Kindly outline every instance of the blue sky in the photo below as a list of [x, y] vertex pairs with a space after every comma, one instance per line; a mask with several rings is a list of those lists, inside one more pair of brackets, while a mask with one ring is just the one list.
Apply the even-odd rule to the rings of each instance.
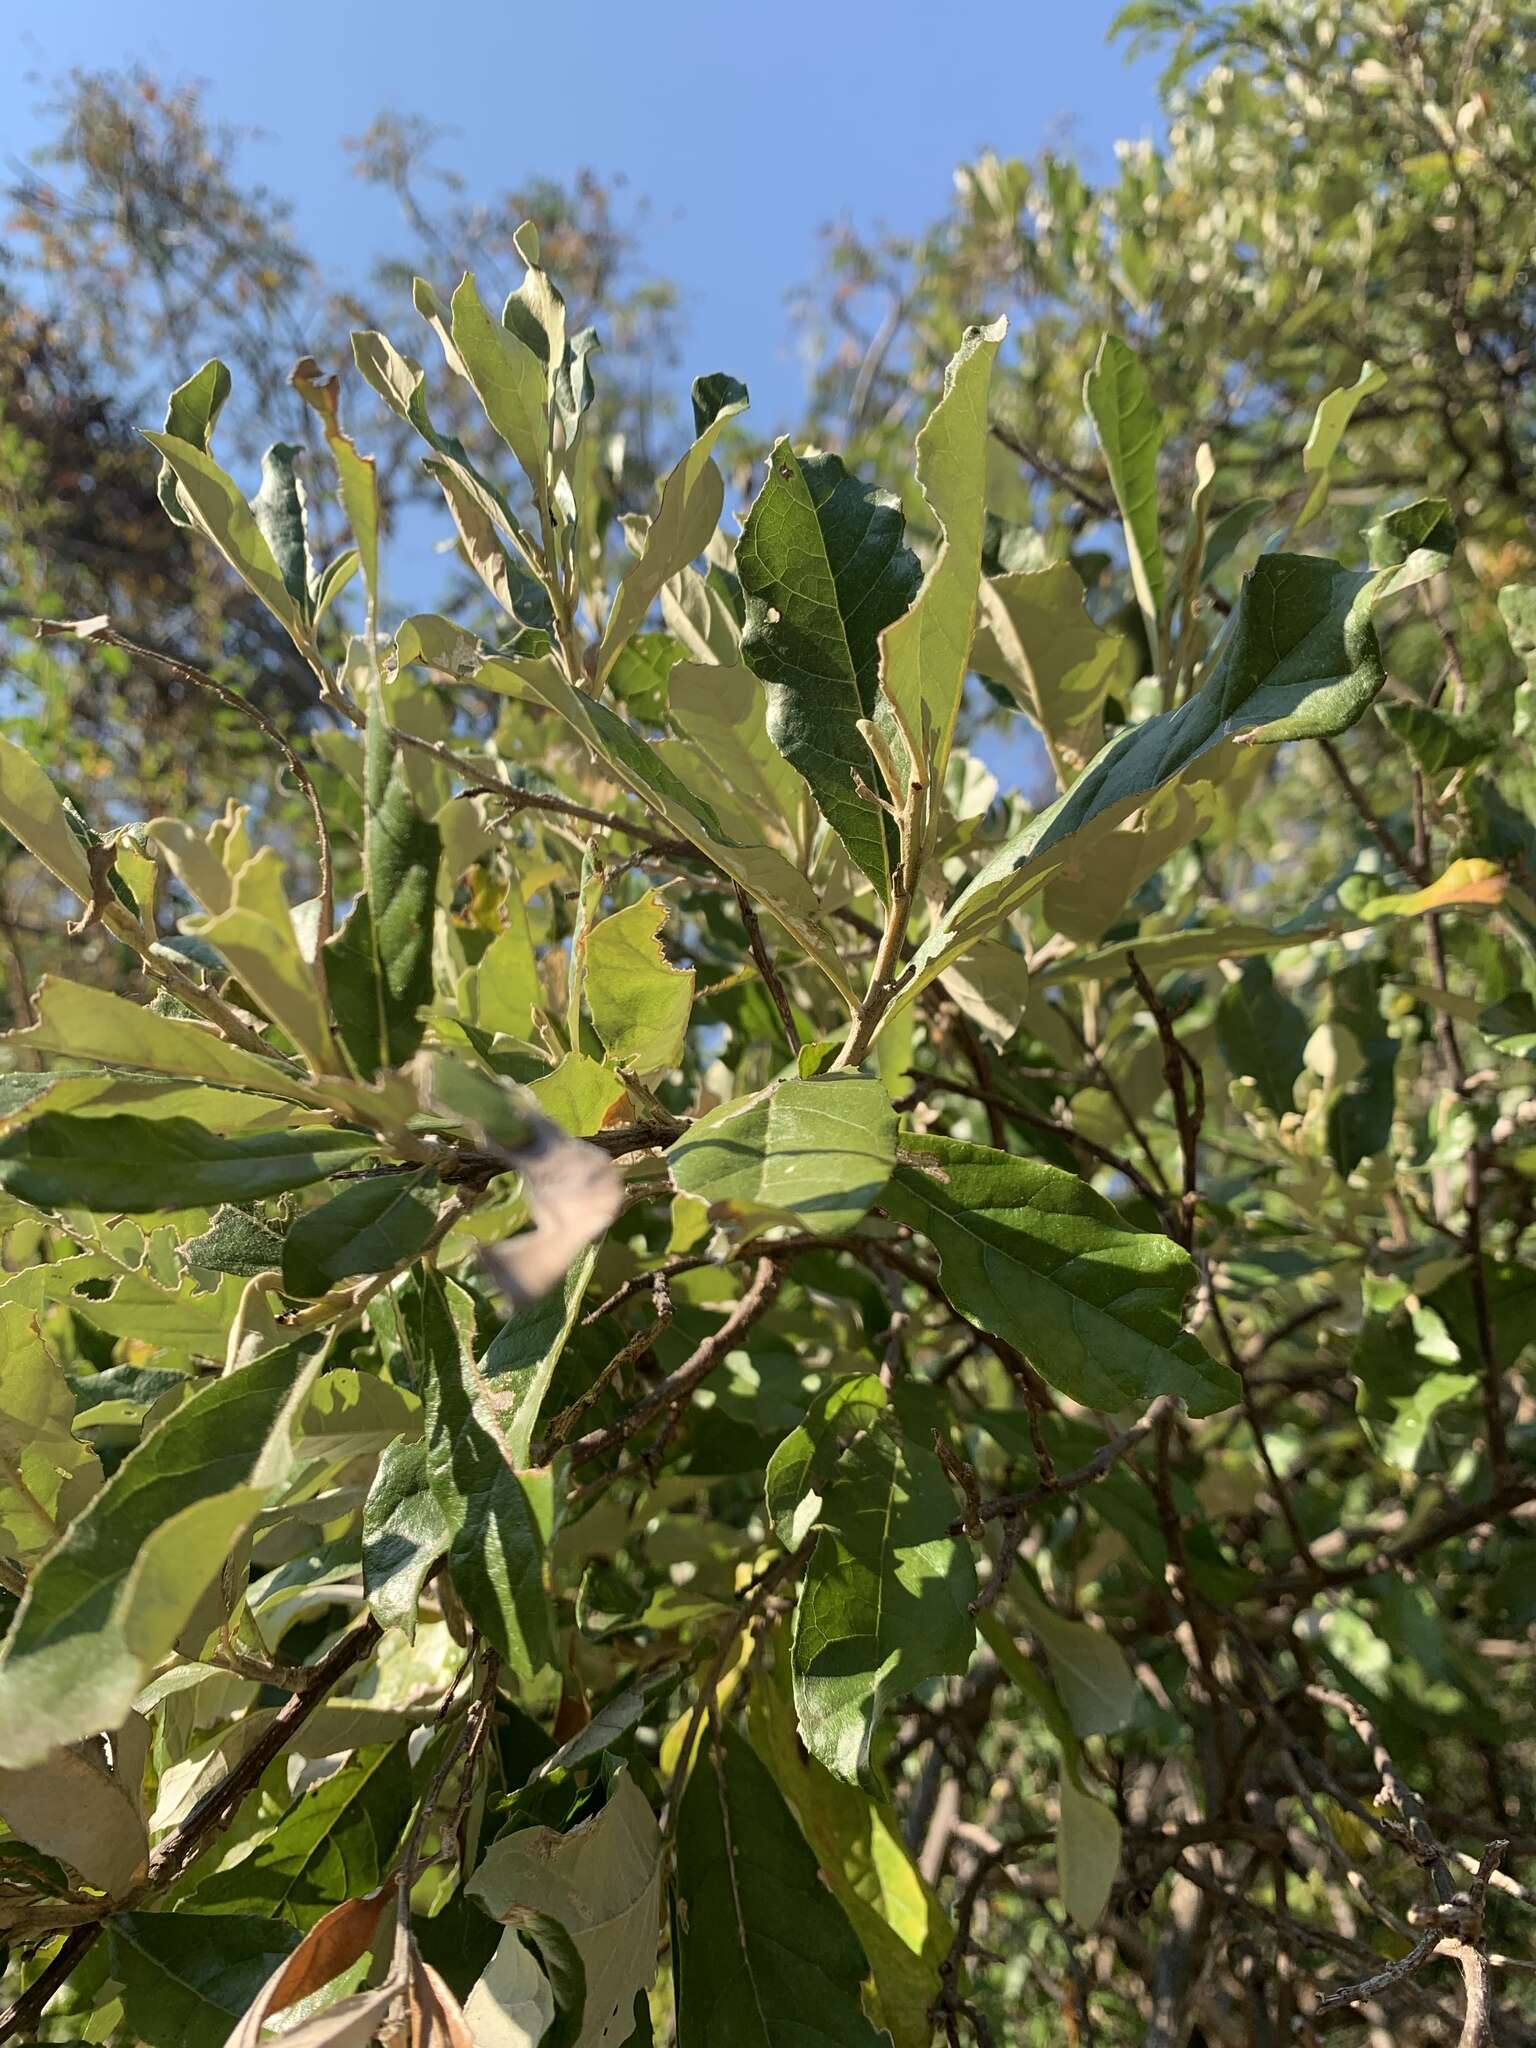
[[0, 91], [0, 136], [13, 162], [46, 132], [36, 110], [49, 78], [74, 65], [107, 69], [140, 60], [168, 79], [203, 79], [214, 115], [260, 132], [243, 149], [247, 174], [293, 201], [300, 238], [340, 275], [362, 274], [372, 251], [397, 241], [391, 199], [352, 178], [340, 143], [386, 106], [422, 116], [444, 131], [440, 158], [463, 176], [471, 194], [588, 165], [650, 201], [646, 269], [679, 285], [685, 317], [680, 385], [699, 370], [726, 368], [749, 381], [759, 429], [790, 423], [804, 380], [793, 350], [786, 295], [816, 274], [822, 225], [844, 217], [862, 228], [918, 229], [945, 207], [953, 165], [986, 144], [1013, 155], [1069, 138], [1092, 166], [1108, 167], [1113, 139], [1154, 126], [1153, 64], [1131, 65], [1105, 41], [1113, 0], [1017, 0], [955, 8], [912, 0], [775, 0], [746, 9], [687, 0], [578, 0], [566, 7], [509, 1], [267, 0], [254, 9], [220, 0], [54, 0], [14, 28]]

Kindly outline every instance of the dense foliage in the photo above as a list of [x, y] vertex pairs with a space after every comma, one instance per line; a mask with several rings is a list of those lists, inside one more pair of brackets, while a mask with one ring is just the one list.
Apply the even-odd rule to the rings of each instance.
[[[44, 625], [42, 645], [241, 730], [223, 808], [103, 807], [78, 754], [43, 761], [31, 726], [0, 738], [0, 814], [62, 972], [12, 958], [17, 1028], [0, 1045], [0, 2040], [336, 2048], [925, 2043], [1517, 2042], [1536, 2038], [1528, 1965], [1536, 1722], [1532, 1219], [1536, 1217], [1536, 610], [1508, 489], [1392, 444], [1390, 493], [1371, 469], [1404, 374], [1350, 362], [1301, 409], [1280, 375], [1215, 430], [1161, 388], [1162, 339], [1097, 334], [1036, 424], [1070, 450], [1074, 490], [1027, 486], [1000, 441], [1039, 336], [992, 322], [956, 328], [947, 364], [907, 361], [925, 417], [899, 474], [893, 430], [837, 453], [780, 440], [736, 527], [723, 478], [749, 394], [723, 373], [694, 383], [692, 437], [635, 514], [595, 431], [593, 343], [526, 225], [510, 298], [413, 288], [435, 368], [360, 328], [346, 385], [303, 357], [290, 386], [315, 423], [311, 458], [279, 439], [249, 500], [218, 441], [231, 373], [214, 358], [176, 389], [154, 447], [166, 574], [228, 572], [272, 688], [116, 613]], [[419, 461], [477, 599], [443, 612], [384, 615], [385, 518], [367, 415]], [[1048, 787], [999, 786], [1011, 760]]]

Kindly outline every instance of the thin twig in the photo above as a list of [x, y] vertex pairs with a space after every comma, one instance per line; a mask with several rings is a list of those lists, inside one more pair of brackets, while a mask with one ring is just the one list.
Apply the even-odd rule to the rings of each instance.
[[752, 956], [767, 987], [783, 1025], [791, 1052], [799, 1052], [801, 1041], [791, 1005], [769, 954], [755, 909], [749, 897], [740, 884], [732, 883], [744, 929]]

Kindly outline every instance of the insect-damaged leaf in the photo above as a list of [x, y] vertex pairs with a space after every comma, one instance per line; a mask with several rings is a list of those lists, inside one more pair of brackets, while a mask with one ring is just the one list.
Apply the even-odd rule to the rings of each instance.
[[694, 998], [694, 969], [674, 967], [663, 955], [658, 937], [666, 922], [666, 906], [653, 890], [633, 904], [598, 921], [585, 936], [586, 996], [594, 1026], [611, 1060], [645, 1077], [667, 1072], [678, 1063]]
[[581, 2026], [572, 2048], [618, 2048], [631, 2034], [636, 1994], [648, 1988], [656, 1974], [661, 1882], [661, 1835], [648, 1803], [626, 1770], [612, 1781], [602, 1810], [563, 1834], [543, 1825], [524, 1829], [495, 1841], [470, 1882], [468, 1891], [493, 1918], [516, 1923], [527, 1908], [553, 1917], [570, 1936], [585, 1972], [585, 1999]]

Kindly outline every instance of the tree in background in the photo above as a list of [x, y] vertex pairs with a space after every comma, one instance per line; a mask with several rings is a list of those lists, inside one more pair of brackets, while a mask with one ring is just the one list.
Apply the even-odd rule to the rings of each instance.
[[810, 418], [862, 459], [878, 461], [902, 442], [926, 382], [948, 358], [978, 306], [1010, 313], [1014, 335], [994, 400], [997, 438], [1018, 461], [1031, 516], [1072, 535], [1100, 524], [1111, 506], [1103, 460], [1083, 430], [1075, 401], [1105, 328], [1134, 340], [1165, 423], [1164, 505], [1187, 493], [1199, 443], [1220, 442], [1224, 509], [1283, 488], [1305, 497], [1297, 460], [1318, 399], [1375, 364], [1389, 380], [1354, 403], [1347, 482], [1315, 538], [1322, 545], [1386, 492], [1430, 483], [1452, 501], [1479, 571], [1495, 579], [1529, 561], [1536, 409], [1536, 197], [1529, 171], [1536, 145], [1536, 14], [1525, 0], [1294, 0], [1209, 6], [1202, 0], [1139, 0], [1121, 12], [1116, 31], [1134, 49], [1163, 48], [1162, 137], [1118, 145], [1114, 175], [1097, 180], [1068, 152], [1048, 151], [1034, 164], [988, 152], [958, 170], [950, 212], [923, 236], [868, 241], [846, 227], [832, 236], [826, 274], [807, 296], [806, 315], [822, 345]]
[[[473, 264], [492, 278], [512, 257], [510, 230], [527, 217], [542, 225], [572, 285], [572, 315], [603, 306], [606, 383], [594, 441], [612, 509], [635, 511], [651, 487], [650, 437], [667, 411], [656, 384], [673, 362], [673, 293], [664, 283], [634, 280], [635, 231], [611, 188], [584, 172], [569, 192], [549, 181], [471, 207], [430, 163], [420, 123], [383, 115], [354, 146], [357, 172], [400, 196], [404, 246], [344, 290], [329, 290], [294, 232], [289, 203], [240, 172], [240, 132], [208, 119], [198, 89], [135, 73], [74, 73], [52, 101], [55, 136], [11, 189], [9, 267], [0, 277], [0, 698], [8, 724], [112, 824], [163, 806], [201, 809], [255, 774], [253, 729], [176, 677], [118, 652], [84, 664], [64, 642], [34, 643], [31, 619], [110, 615], [284, 719], [317, 715], [285, 637], [233, 576], [163, 516], [156, 462], [138, 430], [161, 422], [164, 388], [210, 356], [230, 363], [239, 395], [222, 429], [238, 462], [253, 465], [269, 442], [297, 446], [312, 487], [327, 461], [322, 420], [291, 383], [290, 368], [312, 350], [321, 357], [348, 320], [374, 324], [409, 307], [417, 272], [450, 286]], [[50, 965], [57, 935], [38, 913], [34, 885], [0, 836], [0, 930], [9, 967], [0, 995], [20, 1022], [25, 965]], [[385, 527], [410, 504], [441, 500], [399, 422], [374, 453]], [[477, 577], [415, 566], [416, 596], [488, 605]], [[450, 400], [443, 424], [484, 457], [491, 437], [479, 407]], [[325, 490], [313, 489], [315, 541], [323, 553], [341, 532]], [[96, 932], [96, 970], [110, 980], [129, 963]], [[301, 814], [298, 792], [279, 781], [266, 798], [290, 823]]]

